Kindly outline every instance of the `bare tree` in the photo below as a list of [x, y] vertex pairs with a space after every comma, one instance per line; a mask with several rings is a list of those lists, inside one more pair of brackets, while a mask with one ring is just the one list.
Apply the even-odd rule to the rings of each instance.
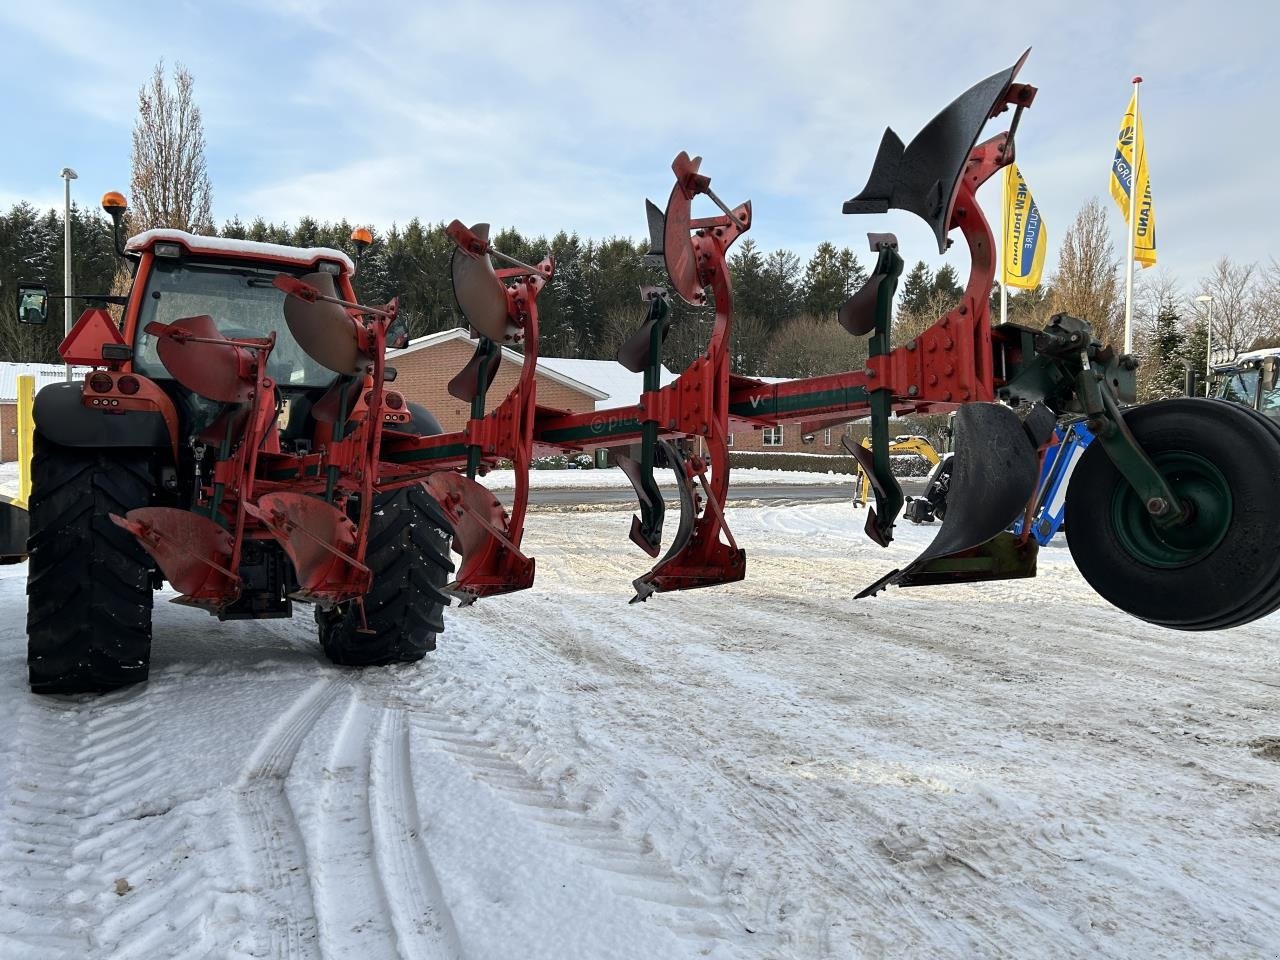
[[1185, 307], [1185, 298], [1176, 275], [1165, 268], [1154, 270], [1144, 270], [1135, 277], [1134, 334], [1135, 353], [1145, 357], [1150, 338], [1154, 334], [1161, 312], [1167, 309], [1171, 304], [1180, 311]]
[[1209, 276], [1202, 280], [1200, 286], [1201, 294], [1213, 297], [1211, 339], [1215, 354], [1221, 350], [1230, 356], [1249, 349], [1258, 335], [1260, 327], [1253, 287], [1256, 264], [1238, 265], [1225, 256], [1218, 260]]
[[193, 98], [193, 77], [182, 65], [175, 67], [173, 88], [167, 85], [163, 61], [157, 64], [151, 79], [139, 90], [138, 109], [132, 140], [131, 227], [138, 230], [165, 227], [206, 234], [215, 232], [211, 214], [211, 185], [206, 171], [204, 135], [200, 111]]
[[907, 306], [898, 311], [891, 333], [891, 342], [894, 347], [900, 346], [917, 337], [956, 307], [960, 303], [961, 297], [945, 289], [934, 289], [928, 293], [918, 307]]
[[1259, 348], [1266, 346], [1280, 346], [1280, 262], [1273, 257], [1266, 266], [1259, 269], [1251, 299], [1252, 312], [1258, 325], [1254, 347]]
[[783, 326], [775, 335], [768, 351], [767, 363], [760, 365], [764, 374], [789, 377], [808, 377], [864, 369], [867, 357], [867, 338], [851, 336], [834, 321], [818, 319], [810, 315], [800, 315]]
[[1052, 282], [1055, 311], [1067, 313], [1087, 321], [1093, 326], [1094, 334], [1100, 341], [1120, 346], [1123, 342], [1123, 324], [1119, 313], [1121, 302], [1118, 275], [1120, 264], [1111, 241], [1105, 208], [1095, 196], [1086, 202], [1065, 234], [1060, 248], [1058, 268]]

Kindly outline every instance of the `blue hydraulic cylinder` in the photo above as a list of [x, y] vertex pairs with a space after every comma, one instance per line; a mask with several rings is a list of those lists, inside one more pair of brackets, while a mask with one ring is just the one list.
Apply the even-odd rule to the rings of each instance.
[[[1040, 475], [1030, 533], [1041, 546], [1046, 545], [1063, 526], [1066, 494], [1070, 477], [1078, 461], [1095, 436], [1082, 421], [1064, 426], [1059, 424], [1054, 431], [1059, 442], [1048, 451]], [[1019, 517], [1010, 528], [1012, 533], [1021, 534], [1023, 529], [1023, 518]]]

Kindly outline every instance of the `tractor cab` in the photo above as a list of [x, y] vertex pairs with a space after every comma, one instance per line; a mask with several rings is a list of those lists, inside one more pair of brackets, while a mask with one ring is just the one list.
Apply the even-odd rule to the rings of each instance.
[[296, 342], [285, 321], [286, 293], [273, 283], [277, 274], [284, 273], [299, 278], [315, 274], [327, 275], [346, 299], [354, 299], [350, 281], [356, 266], [344, 252], [326, 248], [301, 249], [275, 244], [201, 237], [174, 230], [152, 230], [130, 239], [125, 250], [140, 255], [134, 304], [126, 320], [125, 339], [133, 345], [133, 372], [159, 380], [172, 379], [158, 352], [159, 338], [146, 329], [156, 323], [167, 326], [187, 317], [210, 316], [221, 335], [231, 339], [276, 337], [267, 365], [267, 373], [282, 389], [328, 387], [335, 373], [320, 364]]
[[1277, 381], [1280, 370], [1280, 348], [1269, 348], [1241, 354], [1229, 363], [1218, 364], [1213, 367], [1209, 391], [1209, 396], [1242, 404], [1260, 412], [1272, 419], [1280, 421], [1280, 385]]
[[202, 385], [203, 378], [218, 379], [223, 375], [209, 361], [228, 356], [224, 351], [198, 356], [191, 349], [175, 351], [163, 332], [179, 324], [191, 325], [193, 318], [208, 318], [201, 333], [240, 342], [271, 340], [264, 371], [272, 383], [280, 416], [281, 440], [288, 448], [298, 441], [310, 445], [313, 425], [306, 413], [341, 377], [300, 344], [286, 316], [288, 295], [275, 280], [279, 275], [316, 283], [350, 301], [355, 298], [350, 282], [356, 266], [344, 252], [328, 248], [298, 248], [275, 244], [199, 236], [176, 230], [151, 230], [131, 238], [123, 249], [139, 261], [121, 335], [131, 348], [130, 371], [154, 381], [174, 402], [187, 435], [202, 435], [224, 411], [216, 390]]

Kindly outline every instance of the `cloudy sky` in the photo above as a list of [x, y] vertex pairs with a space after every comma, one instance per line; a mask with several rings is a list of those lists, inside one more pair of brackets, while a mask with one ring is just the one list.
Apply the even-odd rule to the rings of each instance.
[[[805, 256], [824, 238], [862, 251], [867, 230], [896, 230], [907, 258], [941, 263], [925, 225], [907, 215], [847, 218], [840, 204], [863, 186], [884, 126], [891, 125], [906, 139], [959, 92], [1034, 48], [1020, 79], [1041, 89], [1018, 134], [1018, 158], [1050, 231], [1050, 270], [1062, 231], [1089, 196], [1106, 197], [1109, 166], [1132, 75], [1143, 74], [1142, 102], [1158, 227], [1160, 264], [1189, 286], [1223, 253], [1247, 262], [1280, 256], [1277, 192], [1280, 6], [1269, 2], [1131, 4], [1142, 15], [1129, 31], [1123, 4], [1092, 2], [993, 5], [962, 3], [745, 2], [405, 3], [275, 0], [108, 4], [35, 1], [0, 4], [0, 93], [8, 134], [0, 161], [0, 207], [21, 199], [48, 206], [61, 203], [60, 168], [69, 164], [81, 174], [74, 192], [86, 202], [128, 185], [130, 136], [138, 89], [158, 59], [185, 64], [193, 74], [205, 125], [216, 218], [295, 220], [302, 214], [386, 226], [411, 219], [488, 221], [535, 233], [567, 229], [595, 237], [644, 233], [643, 198], [669, 192], [671, 158], [681, 149], [705, 156], [704, 169], [726, 201], [754, 200], [753, 236], [764, 250], [785, 246]], [[1108, 198], [1117, 249], [1123, 244], [1122, 218]], [[998, 184], [983, 191], [989, 215], [997, 217]], [[963, 274], [964, 256], [949, 254]]]

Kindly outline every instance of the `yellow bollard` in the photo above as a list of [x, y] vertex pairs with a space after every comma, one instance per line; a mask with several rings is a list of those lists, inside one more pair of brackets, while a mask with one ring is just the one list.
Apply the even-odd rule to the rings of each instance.
[[35, 378], [31, 375], [22, 375], [17, 378], [17, 455], [19, 466], [19, 484], [18, 495], [14, 502], [26, 510], [31, 490], [31, 464], [33, 452], [33, 439], [34, 429], [33, 410], [35, 387]]

